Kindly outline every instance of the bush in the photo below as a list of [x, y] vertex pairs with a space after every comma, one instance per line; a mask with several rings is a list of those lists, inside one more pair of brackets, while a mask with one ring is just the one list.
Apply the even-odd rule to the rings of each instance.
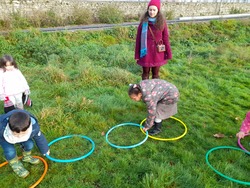
[[75, 6], [73, 11], [71, 15], [67, 18], [69, 24], [77, 24], [75, 25], [84, 24], [92, 24], [94, 22], [94, 18], [92, 12], [88, 9], [82, 9], [76, 6]]
[[47, 10], [49, 11], [41, 12], [41, 14], [39, 15], [40, 21], [41, 28], [42, 27], [53, 27], [58, 26], [62, 25], [61, 26], [65, 25], [63, 21], [63, 18], [58, 15], [52, 10]]
[[167, 20], [173, 20], [174, 18], [174, 11], [170, 10], [172, 11], [167, 11], [165, 14]]
[[242, 10], [244, 9], [232, 7], [229, 12], [229, 14], [240, 14], [245, 12], [247, 11]]
[[0, 29], [2, 30], [17, 29], [15, 28], [23, 29], [27, 28], [31, 26], [32, 26], [32, 24], [27, 17], [22, 16], [20, 12], [16, 12], [11, 14], [10, 13], [9, 17], [2, 18], [0, 21]]
[[104, 6], [106, 7], [101, 7], [98, 11], [98, 18], [100, 23], [105, 23], [110, 24], [115, 23], [119, 23], [123, 22], [123, 16], [122, 12], [117, 9], [117, 7], [111, 6]]

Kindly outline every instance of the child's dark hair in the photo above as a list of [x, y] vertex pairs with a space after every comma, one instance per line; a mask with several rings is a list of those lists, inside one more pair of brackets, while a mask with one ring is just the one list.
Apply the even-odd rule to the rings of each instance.
[[129, 96], [134, 95], [138, 95], [139, 93], [143, 93], [142, 92], [140, 85], [136, 84], [130, 84], [129, 87], [128, 94]]
[[[164, 26], [166, 23], [166, 21], [163, 15], [159, 10], [158, 13], [156, 16], [156, 20], [155, 27], [159, 30], [163, 30]], [[140, 20], [141, 24], [143, 22], [147, 22], [149, 17], [149, 14], [147, 10], [141, 17]]]
[[24, 112], [16, 112], [12, 114], [9, 119], [9, 126], [11, 131], [18, 133], [25, 131], [29, 128], [31, 122], [29, 114], [28, 114]]
[[0, 68], [1, 68], [5, 69], [6, 63], [9, 62], [16, 68], [18, 68], [18, 67], [13, 57], [9, 55], [4, 55], [0, 60]]

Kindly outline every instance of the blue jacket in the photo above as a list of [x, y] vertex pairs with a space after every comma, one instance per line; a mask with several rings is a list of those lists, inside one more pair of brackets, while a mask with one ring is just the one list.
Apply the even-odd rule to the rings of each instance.
[[5, 129], [7, 125], [9, 117], [15, 112], [24, 112], [30, 115], [32, 124], [32, 132], [30, 138], [34, 140], [36, 144], [40, 151], [43, 155], [47, 153], [49, 149], [48, 143], [45, 137], [40, 130], [40, 127], [36, 118], [31, 114], [27, 111], [23, 110], [13, 110], [5, 114], [1, 115], [0, 116], [0, 142], [6, 142], [8, 143], [5, 139], [3, 135]]

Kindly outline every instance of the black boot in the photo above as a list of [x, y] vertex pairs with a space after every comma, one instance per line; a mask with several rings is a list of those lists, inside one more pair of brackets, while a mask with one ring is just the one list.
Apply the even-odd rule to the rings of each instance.
[[152, 131], [153, 133], [153, 131], [155, 128], [155, 121], [154, 124], [148, 131], [149, 135]]
[[149, 131], [149, 135], [155, 135], [160, 133], [161, 132], [162, 122], [158, 123], [155, 122], [154, 127], [153, 129]]

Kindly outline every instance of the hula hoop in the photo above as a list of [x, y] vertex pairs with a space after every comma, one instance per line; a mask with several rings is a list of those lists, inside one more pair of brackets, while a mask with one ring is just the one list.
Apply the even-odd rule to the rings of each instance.
[[220, 149], [231, 149], [241, 151], [245, 153], [250, 154], [250, 153], [241, 149], [236, 147], [226, 146], [219, 146], [214, 148], [213, 148], [209, 150], [206, 154], [206, 162], [211, 169], [219, 175], [227, 179], [228, 180], [241, 184], [246, 185], [250, 185], [250, 182], [241, 181], [230, 177], [223, 174], [217, 170], [210, 164], [208, 159], [209, 157], [209, 155], [212, 151]]
[[[37, 182], [35, 182], [32, 186], [31, 184], [30, 188], [35, 188], [44, 178], [46, 174], [48, 169], [48, 165], [46, 161], [42, 158], [38, 156], [34, 156], [32, 157], [37, 158], [43, 162], [44, 166], [44, 171], [42, 175]], [[1, 164], [0, 163], [0, 168], [8, 164], [8, 161], [5, 162]], [[23, 157], [18, 157], [18, 159], [20, 159]]]
[[81, 137], [89, 141], [92, 145], [92, 147], [90, 151], [86, 154], [80, 157], [69, 159], [60, 159], [54, 158], [49, 155], [46, 154], [46, 157], [50, 160], [51, 160], [55, 162], [59, 162], [63, 163], [70, 162], [74, 162], [85, 158], [92, 154], [95, 148], [95, 144], [89, 137], [82, 135], [69, 135], [61, 137], [60, 137], [52, 141], [47, 145], [50, 146], [56, 142], [67, 138], [71, 138], [75, 136]]
[[[172, 116], [170, 118], [175, 120], [179, 122], [183, 125], [185, 129], [183, 134], [177, 137], [171, 138], [162, 138], [156, 137], [149, 135], [149, 137], [156, 140], [165, 141], [174, 141], [179, 139], [183, 137], [187, 134], [187, 128], [186, 124], [177, 118], [176, 118]], [[146, 120], [146, 118], [140, 123], [141, 127], [142, 125]], [[140, 128], [143, 133], [145, 134], [145, 133], [142, 128]]]
[[[250, 152], [248, 150], [243, 147], [241, 143], [241, 139], [239, 137], [238, 139], [238, 143], [239, 147], [247, 152]], [[246, 134], [245, 136], [250, 136], [250, 134]]]
[[138, 124], [132, 123], [122, 123], [124, 124], [119, 124], [115, 126], [112, 127], [106, 134], [106, 140], [108, 143], [110, 145], [116, 148], [123, 149], [128, 149], [136, 147], [142, 144], [147, 140], [148, 136], [148, 131], [146, 131], [146, 136], [143, 141], [140, 142], [136, 144], [128, 146], [122, 146], [116, 145], [112, 143], [108, 140], [108, 136], [110, 132], [116, 128], [127, 125], [136, 126], [143, 128]]

